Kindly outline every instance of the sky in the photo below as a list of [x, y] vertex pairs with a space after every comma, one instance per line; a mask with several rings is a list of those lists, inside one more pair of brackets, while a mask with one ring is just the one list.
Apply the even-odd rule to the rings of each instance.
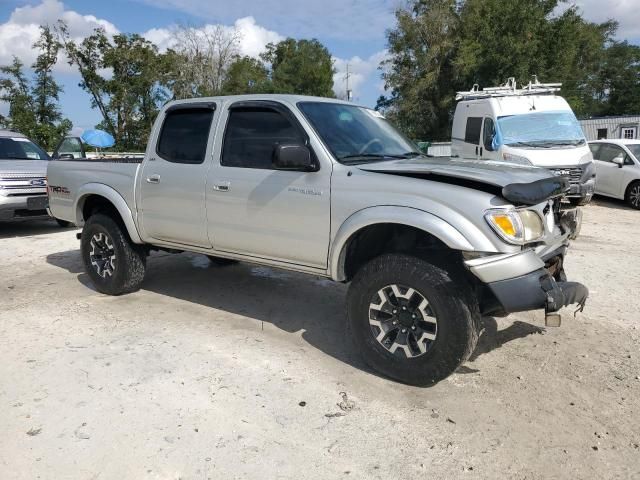
[[[103, 0], [0, 0], [0, 66], [9, 63], [15, 54], [28, 66], [32, 63], [36, 55], [31, 46], [37, 38], [39, 24], [53, 24], [59, 19], [65, 20], [73, 37], [81, 38], [91, 33], [94, 28], [101, 26], [109, 33], [139, 33], [158, 45], [161, 50], [166, 47], [173, 28], [178, 24], [204, 28], [208, 25], [234, 26], [240, 33], [240, 49], [243, 54], [258, 56], [268, 42], [276, 42], [287, 37], [302, 38], [316, 38], [328, 48], [335, 60], [334, 91], [343, 96], [346, 87], [344, 78], [347, 62], [351, 73], [350, 84], [356, 103], [373, 107], [383, 91], [383, 84], [378, 67], [386, 55], [386, 31], [394, 27], [394, 10], [404, 4], [402, 0]], [[581, 0], [576, 2], [588, 20], [600, 22], [615, 17], [620, 23], [618, 38], [640, 44], [640, 11], [637, 0]], [[59, 61], [55, 73], [64, 90], [61, 99], [62, 113], [73, 121], [76, 132], [92, 127], [101, 120], [97, 111], [91, 109], [89, 95], [78, 86], [79, 74], [63, 61]], [[0, 111], [4, 112], [6, 106], [0, 105]]]

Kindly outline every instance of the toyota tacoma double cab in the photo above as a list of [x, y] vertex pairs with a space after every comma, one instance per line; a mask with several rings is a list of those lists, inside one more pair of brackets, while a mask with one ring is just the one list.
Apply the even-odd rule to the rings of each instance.
[[214, 264], [244, 261], [330, 278], [348, 284], [347, 316], [352, 336], [367, 363], [386, 376], [414, 385], [430, 385], [449, 376], [470, 356], [476, 345], [483, 315], [505, 315], [512, 312], [545, 309], [549, 323], [559, 323], [558, 309], [573, 303], [583, 308], [589, 291], [581, 284], [567, 281], [562, 264], [572, 235], [579, 226], [576, 216], [558, 205], [569, 188], [568, 180], [538, 168], [483, 161], [427, 158], [376, 111], [337, 100], [291, 95], [251, 95], [182, 100], [165, 105], [154, 124], [144, 158], [78, 159], [67, 158], [51, 161], [48, 168], [50, 210], [54, 217], [83, 227], [79, 238], [83, 265], [98, 291], [112, 296], [140, 289], [149, 251], [196, 252], [209, 256]]

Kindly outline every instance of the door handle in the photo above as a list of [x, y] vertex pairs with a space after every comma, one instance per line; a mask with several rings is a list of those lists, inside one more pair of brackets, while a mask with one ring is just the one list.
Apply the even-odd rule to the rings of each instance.
[[480, 151], [480, 156], [484, 155], [483, 154], [483, 147], [480, 147], [479, 153]]
[[216, 184], [213, 186], [213, 190], [221, 192], [228, 192], [230, 189], [230, 182], [224, 182]]
[[157, 184], [160, 183], [160, 175], [155, 174], [148, 177], [147, 177], [146, 181], [149, 183]]

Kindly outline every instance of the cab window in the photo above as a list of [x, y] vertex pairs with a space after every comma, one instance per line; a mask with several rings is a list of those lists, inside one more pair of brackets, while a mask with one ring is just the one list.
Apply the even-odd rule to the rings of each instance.
[[202, 164], [205, 158], [210, 128], [214, 112], [211, 108], [180, 108], [166, 113], [157, 144], [157, 154], [163, 159], [173, 163], [194, 164]]
[[236, 107], [230, 111], [224, 139], [221, 162], [222, 166], [232, 167], [262, 169], [272, 169], [273, 154], [277, 145], [290, 143], [305, 144], [305, 139], [302, 133], [287, 116], [273, 108], [260, 106], [256, 107]]

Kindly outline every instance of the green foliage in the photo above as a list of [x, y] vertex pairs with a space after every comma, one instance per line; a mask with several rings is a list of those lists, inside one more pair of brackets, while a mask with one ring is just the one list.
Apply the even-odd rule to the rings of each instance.
[[117, 148], [123, 150], [140, 150], [145, 148], [148, 136], [160, 106], [167, 100], [167, 93], [160, 83], [162, 76], [161, 67], [165, 65], [157, 51], [157, 47], [137, 34], [119, 34], [110, 39], [100, 27], [78, 44], [70, 38], [67, 28], [63, 22], [59, 22], [58, 31], [68, 57], [69, 64], [77, 66], [82, 79], [80, 86], [91, 95], [91, 106], [99, 110], [103, 118], [98, 127], [107, 131], [114, 136]]
[[227, 95], [234, 94], [268, 93], [272, 91], [268, 68], [259, 60], [251, 57], [246, 56], [242, 57], [238, 57], [231, 65], [227, 74], [226, 80], [223, 84], [222, 93]]
[[61, 88], [53, 78], [52, 70], [56, 63], [60, 45], [48, 26], [40, 27], [41, 32], [40, 37], [33, 47], [40, 53], [32, 67], [35, 76], [33, 82], [29, 82], [23, 71], [24, 66], [20, 60], [14, 57], [12, 64], [0, 68], [0, 73], [4, 74], [0, 81], [0, 100], [7, 102], [9, 106], [9, 117], [1, 119], [3, 127], [12, 129], [26, 135], [48, 150], [53, 149], [59, 140], [71, 130], [73, 124], [67, 119], [63, 119], [58, 105]]
[[483, 87], [500, 85], [514, 76], [520, 85], [527, 84], [534, 73], [542, 81], [563, 83], [562, 94], [579, 116], [604, 113], [619, 114], [632, 110], [637, 113], [640, 105], [628, 101], [637, 98], [640, 85], [638, 73], [638, 47], [611, 42], [618, 25], [612, 21], [597, 24], [586, 21], [574, 5], [559, 13], [561, 0], [468, 0], [461, 2], [453, 0], [411, 0], [408, 7], [396, 11], [397, 26], [387, 34], [391, 59], [383, 64], [383, 76], [389, 95], [379, 100], [378, 107], [410, 135], [418, 138], [449, 139], [455, 91], [468, 89], [476, 83]]
[[453, 77], [453, 63], [456, 50], [458, 23], [458, 15], [455, 0], [425, 0], [413, 2], [410, 9], [397, 9], [396, 14], [397, 28], [388, 32], [388, 46], [391, 59], [383, 63], [385, 85], [391, 92], [390, 98], [380, 98], [377, 107], [381, 110], [408, 135], [413, 138], [444, 138], [449, 129], [450, 120], [450, 112], [453, 107], [454, 90]]
[[271, 88], [274, 93], [283, 93], [313, 95], [327, 97], [334, 97], [333, 86], [333, 75], [335, 71], [330, 53], [318, 40], [296, 40], [290, 37], [276, 44], [271, 43], [266, 46], [266, 50], [260, 58], [271, 65]]

